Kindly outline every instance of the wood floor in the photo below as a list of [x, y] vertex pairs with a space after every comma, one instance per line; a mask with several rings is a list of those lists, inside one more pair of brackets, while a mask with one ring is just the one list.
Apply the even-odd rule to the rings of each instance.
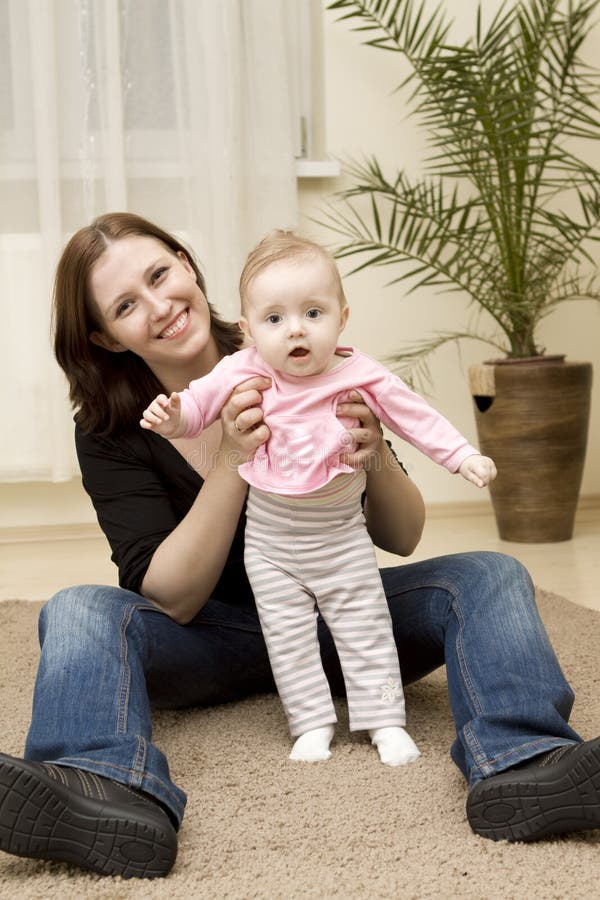
[[[577, 517], [574, 537], [571, 541], [549, 544], [526, 544], [505, 542], [498, 538], [493, 514], [486, 508], [466, 510], [460, 507], [434, 508], [430, 511], [423, 539], [412, 560], [475, 549], [497, 550], [515, 556], [527, 566], [536, 584], [582, 605], [600, 611], [600, 502], [583, 503]], [[48, 531], [21, 529], [0, 534], [0, 600], [13, 599], [44, 600], [62, 587], [80, 583], [116, 584], [116, 569], [110, 561], [108, 545], [96, 526], [85, 525], [80, 527], [64, 526]], [[381, 565], [397, 564], [399, 558], [380, 553]]]
[[[569, 541], [544, 544], [528, 544], [503, 541], [498, 536], [492, 511], [482, 511], [477, 514], [461, 514], [457, 511], [451, 516], [446, 515], [438, 508], [432, 510], [428, 517], [422, 541], [411, 559], [415, 560], [467, 550], [490, 550], [506, 553], [519, 559], [528, 569], [537, 586], [561, 595], [581, 605], [600, 611], [600, 505], [595, 498], [592, 503], [584, 503], [577, 514], [573, 538]], [[395, 558], [381, 553], [380, 560], [383, 565], [392, 564]]]

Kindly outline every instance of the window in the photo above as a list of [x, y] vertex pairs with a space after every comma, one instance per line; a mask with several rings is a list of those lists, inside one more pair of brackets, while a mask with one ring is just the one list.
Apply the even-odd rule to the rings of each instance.
[[291, 80], [292, 96], [291, 101], [296, 149], [296, 169], [298, 177], [326, 177], [339, 175], [340, 169], [339, 162], [328, 158], [326, 153], [323, 34], [323, 9], [319, 0], [285, 0], [288, 7], [286, 20], [292, 73]]
[[[57, 137], [60, 174], [63, 178], [95, 177], [100, 160], [100, 133], [107, 127], [122, 130], [128, 178], [168, 177], [176, 174], [178, 154], [178, 129], [187, 122], [191, 85], [177, 84], [177, 72], [186, 71], [179, 58], [174, 66], [172, 57], [194, 46], [181, 32], [183, 18], [172, 14], [172, 3], [158, 0], [63, 0], [46, 11], [46, 23], [54, 32], [54, 39], [39, 49], [45, 53], [44, 68], [60, 87], [60, 131]], [[339, 165], [326, 156], [322, 22], [323, 10], [319, 0], [282, 0], [290, 71], [290, 108], [298, 176], [339, 174]], [[33, 114], [32, 51], [37, 23], [31, 21], [29, 4], [20, 0], [0, 0], [0, 180], [32, 180], [35, 174]], [[97, 82], [103, 73], [108, 84], [101, 91]]]

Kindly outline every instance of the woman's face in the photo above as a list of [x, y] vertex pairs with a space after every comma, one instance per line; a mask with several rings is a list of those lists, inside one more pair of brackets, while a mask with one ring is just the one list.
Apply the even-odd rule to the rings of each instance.
[[145, 236], [130, 236], [111, 243], [92, 268], [89, 279], [90, 292], [97, 308], [101, 329], [89, 335], [92, 341], [108, 350], [118, 352], [129, 350], [140, 356], [161, 380], [168, 381], [169, 372], [188, 366], [203, 355], [212, 357], [206, 360], [207, 367], [214, 365], [216, 348], [211, 332], [208, 304], [187, 258], [183, 253], [176, 255], [159, 240]]

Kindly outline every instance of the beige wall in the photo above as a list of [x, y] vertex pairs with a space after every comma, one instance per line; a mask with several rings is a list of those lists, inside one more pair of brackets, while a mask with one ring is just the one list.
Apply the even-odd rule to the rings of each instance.
[[[423, 152], [422, 137], [413, 121], [406, 122], [401, 95], [391, 93], [403, 76], [400, 56], [360, 45], [361, 34], [351, 32], [348, 23], [335, 21], [333, 12], [324, 13], [327, 128], [327, 141], [330, 153], [336, 156], [375, 154], [383, 164], [389, 163], [392, 172], [399, 168], [418, 171]], [[348, 340], [382, 360], [404, 341], [420, 340], [436, 330], [458, 330], [467, 323], [466, 302], [456, 294], [436, 295], [425, 290], [406, 298], [401, 284], [386, 289], [389, 270], [368, 270], [344, 280], [352, 316], [346, 334]], [[473, 342], [464, 346], [461, 358], [454, 348], [446, 348], [435, 356], [430, 368], [433, 381], [432, 403], [476, 444], [476, 434], [466, 376], [468, 365], [494, 356], [492, 348]], [[543, 325], [539, 335], [548, 352], [566, 353], [569, 358], [592, 361], [597, 379], [600, 375], [600, 304], [588, 300], [564, 305]], [[401, 452], [429, 503], [481, 499], [483, 495], [460, 478], [452, 477], [411, 448], [401, 447]], [[331, 243], [335, 238], [312, 223], [332, 193], [344, 183], [342, 178], [300, 182], [302, 229]], [[589, 448], [582, 489], [584, 494], [600, 494], [600, 387], [595, 386]], [[474, 20], [475, 0], [450, 0], [446, 5], [457, 19], [459, 34]], [[586, 57], [592, 60], [600, 58], [600, 26], [591, 38]], [[484, 5], [489, 15], [497, 5], [496, 0], [489, 0]], [[342, 272], [351, 267], [343, 262]]]

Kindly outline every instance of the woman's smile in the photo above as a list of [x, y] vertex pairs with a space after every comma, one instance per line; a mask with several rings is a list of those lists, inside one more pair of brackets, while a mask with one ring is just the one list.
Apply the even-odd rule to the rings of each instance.
[[174, 321], [173, 321], [158, 335], [158, 339], [165, 340], [171, 339], [181, 334], [189, 323], [189, 307], [182, 312], [178, 314]]

